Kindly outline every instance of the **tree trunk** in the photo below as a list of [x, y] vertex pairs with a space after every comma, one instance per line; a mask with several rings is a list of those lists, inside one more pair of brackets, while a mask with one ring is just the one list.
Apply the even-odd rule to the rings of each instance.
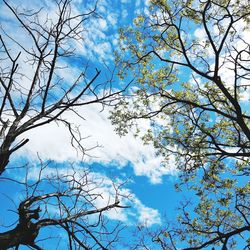
[[0, 250], [5, 250], [9, 248], [21, 245], [27, 245], [31, 246], [34, 245], [34, 242], [37, 236], [38, 236], [39, 230], [36, 224], [30, 222], [25, 225], [18, 224], [15, 228], [6, 232], [2, 233], [0, 233]]

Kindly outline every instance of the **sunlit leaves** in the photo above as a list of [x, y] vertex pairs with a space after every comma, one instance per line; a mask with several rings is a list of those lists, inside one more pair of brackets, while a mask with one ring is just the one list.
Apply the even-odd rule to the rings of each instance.
[[[196, 194], [197, 200], [194, 204], [182, 204], [182, 209], [178, 219], [181, 226], [171, 232], [164, 233], [169, 249], [176, 249], [171, 247], [178, 246], [178, 240], [185, 242], [189, 246], [227, 245], [231, 249], [237, 245], [239, 232], [249, 225], [249, 185], [246, 180], [240, 181], [241, 176], [246, 176], [250, 174], [249, 166], [250, 148], [250, 117], [248, 111], [243, 108], [244, 95], [248, 95], [250, 74], [249, 66], [250, 46], [245, 38], [249, 20], [250, 7], [248, 1], [209, 0], [205, 1], [183, 1], [151, 0], [148, 13], [138, 16], [134, 21], [135, 26], [122, 30], [121, 37], [124, 54], [119, 59], [124, 63], [120, 73], [123, 80], [127, 77], [134, 79], [134, 88], [128, 95], [132, 98], [125, 106], [123, 102], [117, 106], [112, 114], [113, 123], [117, 125], [117, 131], [124, 135], [124, 127], [131, 128], [136, 125], [136, 119], [150, 119], [151, 127], [142, 136], [145, 143], [152, 143], [161, 155], [165, 157], [164, 164], [168, 167], [170, 155], [175, 157], [182, 181], [188, 185], [190, 190]], [[195, 213], [189, 213], [190, 205]]]

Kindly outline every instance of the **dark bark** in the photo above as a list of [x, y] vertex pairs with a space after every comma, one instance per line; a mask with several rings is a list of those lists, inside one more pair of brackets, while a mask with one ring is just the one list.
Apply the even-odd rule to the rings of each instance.
[[18, 246], [20, 245], [35, 246], [35, 240], [39, 233], [40, 228], [37, 223], [34, 223], [30, 220], [35, 219], [39, 219], [39, 214], [40, 210], [39, 206], [38, 208], [33, 210], [25, 209], [20, 206], [19, 211], [19, 222], [15, 228], [6, 232], [2, 233], [0, 233], [0, 250], [4, 250], [9, 248]]
[[29, 223], [25, 225], [19, 224], [12, 230], [2, 233], [0, 233], [0, 250], [4, 250], [13, 247], [21, 245], [25, 245], [32, 246], [35, 244], [34, 242], [37, 236], [38, 236], [39, 230], [35, 223], [29, 222]]

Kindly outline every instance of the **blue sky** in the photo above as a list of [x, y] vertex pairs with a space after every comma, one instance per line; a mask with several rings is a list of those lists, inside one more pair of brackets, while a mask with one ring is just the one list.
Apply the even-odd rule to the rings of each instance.
[[[5, 172], [5, 177], [14, 177], [19, 181], [23, 181], [25, 177], [25, 169], [10, 169], [17, 165], [24, 165], [31, 161], [27, 177], [30, 182], [35, 182], [39, 169], [38, 155], [46, 164], [50, 160], [50, 165], [44, 172], [44, 176], [53, 174], [56, 168], [61, 173], [71, 173], [70, 167], [73, 161], [75, 170], [80, 172], [87, 168], [91, 169], [91, 178], [98, 180], [104, 180], [103, 185], [97, 190], [104, 193], [104, 200], [98, 201], [99, 206], [113, 195], [111, 180], [116, 184], [125, 182], [120, 192], [125, 195], [130, 194], [130, 200], [121, 198], [121, 202], [132, 207], [128, 209], [108, 212], [107, 217], [115, 222], [120, 221], [128, 226], [128, 230], [122, 232], [122, 237], [130, 237], [131, 232], [138, 225], [146, 224], [151, 228], [164, 227], [165, 220], [175, 221], [179, 201], [185, 196], [193, 197], [186, 192], [176, 192], [174, 186], [178, 181], [178, 174], [176, 170], [175, 161], [171, 157], [167, 166], [163, 166], [162, 162], [163, 158], [157, 154], [152, 144], [144, 145], [140, 138], [135, 138], [132, 131], [122, 138], [114, 132], [114, 128], [108, 118], [113, 107], [106, 107], [103, 111], [101, 105], [91, 105], [77, 108], [77, 110], [84, 118], [83, 119], [71, 112], [65, 112], [64, 118], [74, 122], [85, 139], [81, 142], [84, 148], [91, 149], [83, 158], [70, 144], [70, 136], [64, 125], [53, 123], [37, 129], [31, 130], [18, 139], [26, 138], [30, 139], [29, 143], [19, 150], [12, 156], [9, 170]], [[133, 24], [133, 20], [137, 15], [148, 11], [148, 0], [99, 0], [97, 7], [98, 18], [93, 18], [86, 22], [84, 37], [84, 44], [80, 43], [74, 44], [78, 56], [77, 60], [68, 59], [60, 62], [60, 64], [69, 66], [59, 74], [68, 82], [80, 72], [82, 65], [88, 63], [90, 67], [101, 69], [101, 75], [98, 79], [98, 83], [106, 81], [111, 75], [106, 66], [113, 70], [114, 67], [114, 51], [118, 48], [119, 40], [118, 29]], [[2, 179], [0, 183], [0, 194], [2, 202], [0, 214], [0, 231], [7, 230], [1, 225], [10, 225], [16, 221], [15, 206], [25, 195], [22, 185]], [[16, 24], [14, 18], [3, 3], [0, 3], [0, 21], [4, 30], [13, 37], [17, 37], [23, 44], [29, 44], [29, 38], [24, 34], [19, 32], [19, 28]], [[20, 7], [38, 9], [44, 6], [53, 19], [54, 7], [50, 0], [33, 1], [29, 0], [10, 0], [9, 3]], [[94, 1], [74, 0], [73, 5], [75, 12], [93, 8]], [[40, 244], [46, 249], [52, 249], [58, 240], [51, 239]], [[150, 126], [150, 122], [146, 120], [140, 120], [137, 125], [145, 132]], [[118, 89], [125, 84], [115, 76], [113, 86]], [[28, 65], [22, 64], [23, 73], [29, 76], [30, 70]], [[58, 249], [65, 247], [62, 239]], [[45, 236], [51, 232], [43, 232], [41, 237]], [[194, 31], [194, 35], [198, 36], [198, 31]], [[90, 78], [94, 71], [89, 71]], [[13, 52], [17, 49], [13, 44]], [[189, 79], [189, 71], [185, 77]]]
[[[117, 212], [113, 211], [107, 216], [115, 221], [120, 220], [131, 229], [137, 225], [146, 223], [149, 227], [160, 226], [165, 215], [171, 219], [176, 215], [175, 208], [178, 204], [179, 197], [174, 190], [174, 183], [178, 180], [174, 163], [166, 167], [161, 165], [162, 156], [156, 156], [155, 151], [152, 145], [144, 145], [140, 139], [133, 136], [133, 132], [122, 138], [116, 134], [108, 118], [111, 108], [107, 107], [101, 113], [102, 107], [98, 105], [92, 105], [77, 109], [85, 119], [84, 120], [69, 112], [65, 114], [66, 119], [72, 121], [79, 126], [82, 134], [86, 139], [82, 141], [85, 148], [97, 147], [89, 151], [89, 155], [82, 158], [70, 144], [70, 136], [65, 126], [58, 124], [53, 124], [29, 131], [21, 137], [30, 139], [29, 143], [19, 150], [12, 156], [8, 171], [4, 175], [12, 179], [13, 175], [21, 182], [25, 176], [24, 169], [13, 171], [12, 167], [18, 165], [24, 165], [28, 162], [32, 162], [29, 168], [28, 180], [32, 182], [36, 179], [39, 168], [38, 154], [44, 162], [51, 161], [50, 168], [46, 169], [45, 175], [50, 174], [55, 166], [61, 171], [66, 171], [70, 163], [74, 162], [76, 168], [80, 171], [87, 166], [91, 169], [92, 174], [106, 179], [106, 184], [111, 180], [128, 182], [123, 188], [121, 192], [130, 193], [133, 201], [121, 200], [127, 205], [131, 205], [131, 209]], [[132, 24], [134, 16], [147, 11], [147, 1], [138, 1], [120, 0], [116, 1], [106, 0], [99, 0], [97, 7], [97, 12], [101, 17], [86, 22], [85, 44], [75, 44], [79, 59], [73, 61], [69, 59], [59, 62], [69, 67], [61, 72], [61, 76], [69, 82], [80, 71], [83, 64], [88, 62], [91, 67], [101, 69], [102, 73], [98, 81], [101, 82], [106, 80], [110, 74], [104, 64], [113, 69], [114, 52], [118, 47], [118, 29]], [[10, 225], [16, 221], [15, 207], [25, 196], [23, 186], [3, 180], [0, 182], [1, 190], [1, 200], [3, 201], [0, 224]], [[12, 15], [2, 2], [0, 8], [1, 23], [3, 30], [20, 41], [24, 44], [29, 44], [29, 38], [21, 32]], [[50, 1], [9, 1], [10, 4], [24, 8], [38, 9], [43, 6], [53, 18], [54, 7]], [[94, 1], [77, 1], [73, 1], [74, 11], [82, 11], [93, 7]], [[52, 239], [41, 243], [46, 249], [50, 249], [51, 244], [55, 244]], [[139, 124], [144, 131], [150, 126], [149, 121], [143, 121]], [[30, 71], [29, 66], [23, 63], [22, 68], [24, 74], [29, 75]], [[111, 189], [105, 185], [104, 190], [107, 196], [112, 195]], [[115, 89], [123, 84], [115, 77]], [[12, 52], [18, 49], [12, 44]], [[1, 231], [5, 231], [5, 227], [1, 227]], [[130, 233], [126, 231], [125, 235]]]

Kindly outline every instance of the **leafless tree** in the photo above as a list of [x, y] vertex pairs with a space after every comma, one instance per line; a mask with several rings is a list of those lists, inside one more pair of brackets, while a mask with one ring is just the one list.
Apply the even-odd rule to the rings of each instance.
[[0, 154], [0, 175], [4, 172], [9, 161], [11, 154], [26, 144], [30, 139], [18, 140], [18, 137], [26, 131], [39, 127], [54, 121], [64, 123], [68, 128], [72, 136], [72, 140], [74, 145], [84, 153], [84, 150], [70, 122], [63, 118], [62, 115], [65, 111], [71, 111], [80, 116], [77, 112], [76, 107], [87, 105], [93, 103], [108, 104], [116, 99], [119, 92], [112, 92], [112, 80], [102, 83], [96, 83], [101, 72], [97, 69], [93, 70], [87, 66], [80, 65], [83, 69], [75, 79], [73, 75], [70, 81], [64, 78], [62, 73], [65, 69], [65, 64], [80, 62], [76, 52], [76, 47], [84, 45], [84, 32], [86, 24], [90, 18], [97, 18], [96, 7], [82, 14], [78, 13], [73, 7], [70, 0], [57, 0], [53, 1], [55, 9], [51, 18], [42, 8], [38, 11], [30, 10], [20, 10], [11, 6], [8, 2], [4, 0], [5, 7], [11, 12], [15, 20], [20, 25], [16, 33], [27, 35], [28, 40], [22, 41], [22, 35], [18, 38], [6, 30], [2, 26], [0, 36], [0, 52], [1, 56], [0, 77], [0, 98], [1, 102], [0, 109], [0, 121], [1, 125], [0, 134], [1, 139]]
[[[58, 237], [62, 233], [61, 228], [66, 234], [69, 249], [110, 249], [113, 243], [117, 241], [119, 232], [122, 228], [121, 224], [117, 223], [113, 225], [113, 228], [107, 225], [109, 221], [104, 216], [106, 211], [116, 208], [117, 209], [127, 207], [120, 205], [120, 198], [124, 198], [119, 192], [120, 186], [108, 180], [94, 174], [85, 169], [79, 170], [73, 168], [63, 169], [49, 168], [48, 164], [42, 163], [41, 167], [36, 169], [35, 176], [29, 173], [30, 168], [26, 168], [27, 172], [26, 176], [23, 181], [5, 177], [1, 177], [1, 181], [9, 181], [22, 186], [22, 199], [15, 212], [17, 213], [18, 219], [14, 228], [0, 234], [0, 249], [7, 249], [13, 247], [17, 248], [22, 245], [28, 246], [34, 249], [42, 249], [37, 242], [41, 241], [40, 232], [42, 228], [55, 227], [53, 238]], [[113, 195], [107, 195], [105, 187], [108, 187]]]
[[[110, 249], [112, 245], [117, 239], [120, 228], [119, 224], [112, 223], [114, 229], [107, 225], [108, 219], [104, 216], [105, 212], [115, 208], [121, 208], [119, 186], [113, 185], [113, 195], [106, 200], [107, 194], [101, 189], [102, 181], [97, 181], [90, 172], [85, 169], [59, 171], [54, 168], [52, 174], [48, 174], [48, 170], [54, 167], [43, 163], [41, 168], [35, 173], [34, 178], [30, 177], [30, 167], [25, 178], [21, 180], [15, 177], [19, 166], [7, 173], [5, 171], [12, 154], [28, 143], [29, 139], [20, 139], [20, 136], [28, 131], [53, 122], [63, 123], [67, 127], [72, 138], [71, 144], [84, 155], [86, 149], [81, 145], [82, 138], [78, 130], [74, 128], [72, 121], [68, 121], [63, 115], [67, 111], [72, 112], [83, 119], [84, 115], [77, 112], [78, 107], [95, 103], [100, 104], [102, 109], [105, 105], [111, 105], [117, 100], [121, 91], [113, 92], [112, 81], [112, 73], [109, 81], [101, 78], [101, 71], [90, 66], [87, 60], [80, 57], [76, 47], [82, 47], [85, 42], [86, 26], [91, 18], [99, 18], [96, 12], [96, 6], [82, 14], [77, 11], [71, 0], [53, 0], [53, 14], [49, 9], [29, 10], [14, 6], [7, 1], [3, 0], [3, 4], [10, 13], [11, 24], [17, 28], [14, 33], [4, 26], [4, 21], [0, 27], [0, 166], [1, 184], [14, 183], [22, 186], [20, 203], [15, 200], [18, 221], [12, 225], [11, 229], [0, 233], [0, 249], [17, 248], [22, 245], [35, 249], [42, 249], [39, 245], [41, 229], [52, 227], [59, 235], [63, 230], [67, 235], [69, 249]], [[68, 80], [65, 76], [65, 72], [71, 63], [81, 67], [81, 72], [76, 75], [72, 72]], [[14, 194], [14, 189], [9, 192], [4, 195]], [[97, 202], [103, 198], [103, 204]], [[35, 163], [28, 162], [29, 166]], [[10, 199], [14, 200], [11, 195]]]

